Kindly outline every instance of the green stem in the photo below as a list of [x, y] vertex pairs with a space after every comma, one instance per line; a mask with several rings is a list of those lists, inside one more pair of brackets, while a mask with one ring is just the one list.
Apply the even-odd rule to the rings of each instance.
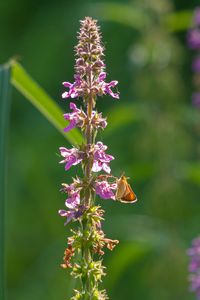
[[[93, 204], [92, 198], [93, 194], [91, 189], [92, 169], [93, 160], [93, 156], [90, 154], [88, 158], [85, 166], [84, 173], [85, 180], [87, 187], [85, 188], [84, 199], [85, 197], [84, 202], [86, 206], [87, 207], [91, 207]], [[95, 142], [93, 135], [93, 129], [91, 123], [92, 113], [94, 102], [93, 96], [91, 92], [87, 100], [87, 115], [88, 121], [86, 129], [85, 134], [86, 143], [87, 147], [92, 147]], [[84, 263], [85, 261], [86, 268], [91, 263], [92, 259], [91, 251], [90, 250], [90, 246], [88, 246], [88, 240], [87, 242], [88, 235], [88, 231], [90, 236], [91, 233], [90, 222], [87, 218], [82, 224], [83, 228], [83, 237], [85, 232], [86, 236], [83, 239], [83, 243], [82, 256]], [[87, 300], [91, 299], [93, 284], [92, 286], [92, 281], [89, 274], [87, 273], [85, 278], [84, 280], [84, 284], [83, 288], [85, 288], [85, 299], [83, 300]], [[86, 76], [89, 89], [92, 91], [93, 76], [92, 71], [91, 69], [88, 74]], [[91, 49], [91, 45], [89, 42], [88, 47], [90, 53]], [[92, 60], [90, 63], [92, 64]]]
[[[90, 250], [87, 244], [87, 237], [86, 235], [84, 236], [83, 237], [82, 253], [83, 265], [86, 269], [91, 261]], [[90, 299], [91, 289], [90, 280], [90, 276], [87, 274], [89, 273], [85, 273], [82, 278], [82, 288], [85, 293], [84, 298], [82, 299], [86, 300]], [[87, 220], [83, 220], [82, 223], [82, 228], [84, 234], [87, 230]]]
[[[89, 224], [88, 220], [86, 219], [82, 221], [83, 236], [82, 257], [85, 267], [87, 268], [91, 261], [91, 256], [90, 249], [88, 245], [88, 231], [90, 231]], [[84, 175], [87, 185], [85, 189], [84, 198], [84, 202], [87, 207], [91, 207], [91, 197], [92, 195], [90, 185], [91, 178], [92, 174], [91, 175], [92, 164], [93, 158], [89, 156], [84, 171]], [[92, 112], [92, 98], [91, 96], [87, 104], [87, 111], [88, 121], [89, 121], [87, 126], [85, 135], [86, 139], [86, 142], [88, 146], [92, 144], [93, 141], [91, 124], [90, 123]], [[90, 277], [87, 272], [84, 278], [82, 278], [82, 282], [83, 288], [85, 292], [85, 296], [84, 300], [89, 300], [92, 293], [92, 286]]]
[[[85, 166], [84, 172], [85, 182], [87, 183], [87, 187], [85, 188], [84, 199], [85, 197], [84, 202], [86, 206], [86, 207], [90, 207], [93, 201], [92, 202], [91, 196], [92, 198], [92, 193], [90, 185], [92, 175], [92, 171], [93, 157], [89, 156]], [[85, 261], [86, 269], [89, 264], [90, 264], [91, 260], [91, 254], [90, 249], [88, 245], [88, 241], [87, 240], [88, 236], [87, 232], [91, 230], [88, 225], [90, 225], [89, 224], [88, 220], [84, 220], [83, 222], [82, 220], [83, 232], [83, 239], [82, 256], [84, 263]], [[91, 121], [93, 105], [93, 100], [92, 93], [87, 100], [87, 113], [88, 123], [86, 129], [85, 136], [86, 140], [86, 144], [88, 147], [92, 146], [92, 143], [94, 143], [93, 138], [93, 134], [92, 130]], [[83, 288], [85, 291], [85, 299], [83, 300], [87, 300], [90, 299], [90, 295], [92, 294], [92, 283], [90, 277], [87, 273], [83, 281], [82, 280]], [[92, 74], [91, 70], [88, 76], [88, 82], [90, 89], [92, 86]]]

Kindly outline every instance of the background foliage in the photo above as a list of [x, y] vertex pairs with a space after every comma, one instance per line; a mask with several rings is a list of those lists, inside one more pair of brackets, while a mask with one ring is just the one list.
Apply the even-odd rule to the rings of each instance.
[[[98, 18], [102, 29], [103, 39], [106, 49], [106, 62], [110, 80], [119, 79], [120, 101], [105, 97], [98, 102], [98, 107], [108, 118], [109, 125], [100, 138], [109, 146], [109, 152], [117, 158], [112, 164], [113, 173], [119, 176], [124, 171], [131, 179], [131, 183], [138, 196], [139, 201], [136, 205], [130, 206], [105, 200], [100, 203], [106, 210], [105, 230], [110, 237], [122, 241], [113, 253], [107, 253], [104, 260], [109, 272], [105, 284], [111, 299], [182, 300], [195, 299], [188, 291], [186, 250], [192, 238], [199, 234], [200, 199], [200, 168], [199, 153], [200, 116], [198, 109], [192, 107], [191, 100], [192, 87], [190, 63], [192, 54], [185, 45], [186, 28], [190, 24], [191, 12], [198, 3], [194, 1], [143, 0], [125, 1], [77, 1], [43, 1], [33, 0], [17, 2], [13, 0], [1, 1], [0, 18], [4, 25], [0, 27], [1, 44], [0, 64], [16, 55], [25, 68], [55, 100], [66, 111], [69, 106], [62, 101], [60, 96], [63, 89], [60, 83], [64, 80], [72, 80], [74, 59], [73, 52], [80, 19], [87, 15]], [[63, 221], [57, 214], [57, 210], [63, 206], [64, 198], [59, 194], [60, 182], [69, 182], [75, 170], [65, 174], [63, 168], [58, 166], [58, 146], [70, 144], [63, 137], [20, 93], [13, 89], [9, 141], [8, 195], [6, 206], [7, 296], [9, 300], [35, 299], [40, 300], [68, 299], [73, 285], [65, 271], [59, 268], [65, 244], [66, 229], [63, 225]]]

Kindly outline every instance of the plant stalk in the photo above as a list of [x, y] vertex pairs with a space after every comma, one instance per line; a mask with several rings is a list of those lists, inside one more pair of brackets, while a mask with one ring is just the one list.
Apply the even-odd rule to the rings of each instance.
[[[83, 236], [82, 257], [84, 264], [86, 268], [87, 269], [91, 262], [92, 258], [91, 254], [90, 247], [88, 244], [88, 232], [90, 233], [91, 229], [90, 227], [90, 223], [88, 219], [82, 221]], [[93, 160], [93, 158], [90, 153], [85, 166], [84, 173], [85, 181], [87, 184], [85, 188], [84, 197], [85, 206], [89, 208], [93, 202], [91, 198], [92, 197], [92, 193], [90, 185], [91, 181], [92, 172], [91, 172]], [[91, 95], [88, 100], [87, 105], [87, 111], [88, 123], [86, 129], [85, 136], [86, 140], [86, 144], [89, 148], [92, 146], [93, 140], [93, 134], [92, 129], [91, 122], [93, 103], [92, 95]], [[82, 287], [85, 291], [85, 296], [84, 300], [88, 300], [91, 299], [92, 291], [93, 287], [91, 279], [88, 272], [86, 270], [85, 276], [82, 280]], [[91, 86], [91, 77], [92, 75], [90, 73], [89, 80]]]

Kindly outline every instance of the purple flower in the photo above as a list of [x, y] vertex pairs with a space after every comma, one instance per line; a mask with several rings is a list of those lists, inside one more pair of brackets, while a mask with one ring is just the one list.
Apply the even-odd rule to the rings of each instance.
[[95, 95], [101, 96], [107, 94], [108, 94], [114, 98], [119, 99], [119, 94], [118, 92], [114, 93], [112, 90], [118, 83], [118, 81], [114, 80], [108, 83], [104, 81], [106, 77], [106, 72], [101, 72], [97, 78], [98, 79], [93, 79], [93, 80], [90, 87], [87, 82], [80, 74], [76, 74], [75, 77], [75, 82], [73, 83], [67, 82], [63, 82], [63, 85], [70, 89], [62, 94], [62, 98], [69, 98], [86, 97], [91, 93]]
[[79, 186], [78, 188], [75, 180], [73, 183], [69, 185], [64, 183], [63, 182], [61, 191], [67, 193], [68, 195], [68, 197], [65, 202], [65, 206], [69, 209], [67, 210], [59, 210], [59, 214], [62, 216], [67, 218], [65, 225], [71, 221], [72, 219], [76, 219], [80, 217], [83, 213], [85, 209], [81, 204], [80, 206], [80, 192], [81, 188]]
[[190, 285], [190, 290], [196, 293], [198, 299], [200, 299], [200, 238], [197, 238], [192, 241], [192, 247], [188, 250], [188, 254], [190, 258], [189, 268], [189, 272], [191, 273], [189, 277]]
[[[73, 103], [71, 101], [70, 105], [70, 109], [74, 110], [72, 111], [74, 112], [64, 114], [64, 118], [69, 121], [69, 125], [65, 128], [64, 129], [65, 132], [67, 132], [74, 128], [75, 127], [84, 127], [88, 120], [88, 119], [86, 115], [82, 110], [77, 108], [77, 106]], [[107, 125], [106, 119], [102, 117], [102, 113], [97, 113], [96, 111], [92, 111], [92, 114], [90, 122], [92, 127], [97, 128], [97, 129], [100, 128], [104, 129]]]
[[188, 30], [187, 38], [188, 46], [192, 49], [199, 49], [200, 47], [200, 29], [196, 28], [195, 28]]
[[115, 158], [111, 155], [105, 154], [106, 149], [107, 151], [107, 147], [105, 144], [104, 146], [102, 142], [97, 142], [97, 143], [94, 147], [94, 160], [92, 170], [94, 172], [98, 172], [102, 170], [103, 170], [107, 173], [110, 173], [111, 170], [109, 166], [109, 162]]
[[200, 299], [200, 271], [199, 273], [190, 275], [189, 277], [190, 283], [191, 281], [190, 289], [191, 291], [196, 293], [197, 299]]
[[65, 128], [64, 129], [65, 132], [67, 132], [77, 126], [80, 127], [82, 127], [85, 119], [86, 119], [86, 115], [82, 110], [78, 109], [76, 105], [75, 104], [71, 102], [70, 105], [70, 109], [74, 111], [71, 113], [64, 114], [64, 118], [70, 122], [68, 126]]
[[193, 20], [195, 25], [198, 26], [200, 25], [200, 7], [196, 7], [195, 11], [194, 12], [194, 20]]
[[200, 73], [200, 56], [196, 56], [198, 57], [194, 58], [192, 65], [192, 70], [197, 73]]
[[82, 85], [82, 81], [80, 76], [78, 75], [73, 76], [75, 77], [75, 82], [73, 83], [67, 82], [63, 82], [63, 85], [68, 88], [69, 88], [69, 91], [62, 94], [62, 98], [76, 98], [82, 96], [82, 88], [81, 90]]
[[104, 129], [107, 125], [107, 123], [106, 119], [102, 117], [102, 113], [97, 113], [96, 111], [92, 111], [92, 116], [91, 123], [92, 127], [96, 128], [96, 129], [100, 128]]
[[117, 186], [115, 183], [113, 183], [111, 184], [106, 181], [97, 181], [95, 184], [95, 188], [96, 194], [100, 196], [101, 198], [106, 199], [111, 199], [115, 200], [115, 193], [114, 195], [113, 190], [116, 190]]
[[74, 210], [67, 210], [69, 211], [63, 210], [59, 210], [58, 212], [60, 216], [68, 218], [67, 219], [67, 221], [63, 224], [66, 225], [73, 219], [77, 219], [75, 217], [76, 211]]
[[192, 247], [188, 249], [188, 252], [187, 252], [190, 257], [190, 261], [189, 270], [191, 272], [195, 272], [199, 270], [200, 272], [200, 238], [197, 238], [192, 241]]
[[64, 147], [60, 147], [59, 149], [61, 154], [64, 158], [65, 159], [59, 162], [62, 163], [66, 163], [65, 168], [65, 170], [69, 170], [72, 165], [76, 165], [82, 161], [83, 157], [83, 152], [80, 151], [76, 148], [74, 148], [68, 149]]
[[108, 83], [107, 84], [104, 80], [106, 77], [106, 73], [102, 72], [97, 79], [92, 82], [92, 85], [93, 86], [89, 87], [87, 82], [82, 78], [78, 75], [76, 75], [76, 79], [74, 83], [66, 82], [62, 82], [65, 87], [69, 88], [69, 91], [62, 94], [62, 98], [72, 98], [83, 97], [87, 97], [90, 93], [92, 90], [92, 94], [97, 94], [95, 95], [101, 96], [107, 94], [108, 94], [114, 98], [119, 99], [119, 92], [115, 93], [111, 90], [118, 84], [118, 81], [114, 80]]
[[192, 102], [194, 106], [199, 107], [200, 107], [200, 92], [195, 92], [194, 94], [193, 92], [192, 98]]
[[97, 84], [99, 92], [97, 93], [100, 95], [104, 94], [108, 94], [114, 98], [119, 99], [119, 93], [114, 93], [111, 88], [115, 87], [118, 83], [119, 82], [115, 80], [110, 82], [111, 83], [107, 83], [104, 81], [106, 77], [106, 72], [101, 72], [98, 78], [97, 83], [99, 84]]
[[62, 184], [63, 187], [62, 190], [63, 191], [68, 194], [68, 197], [65, 202], [65, 206], [71, 209], [73, 209], [77, 207], [80, 203], [80, 188], [77, 188], [75, 183], [70, 184], [72, 185]]
[[[105, 153], [107, 146], [103, 145], [103, 143], [101, 142], [96, 142], [98, 143], [94, 146], [93, 153], [94, 159], [92, 169], [93, 172], [98, 172], [102, 170], [103, 170], [107, 173], [110, 173], [111, 170], [109, 166], [109, 162], [114, 159], [114, 157]], [[83, 152], [75, 148], [68, 149], [64, 147], [60, 147], [59, 149], [61, 154], [64, 158], [60, 163], [65, 163], [65, 170], [69, 170], [70, 169], [72, 165], [76, 165], [81, 162], [86, 154], [86, 153]]]
[[[194, 12], [193, 21], [193, 28], [189, 29], [187, 36], [188, 45], [190, 48], [195, 50], [198, 51], [200, 50], [200, 7], [197, 7]], [[198, 53], [197, 55], [193, 60], [192, 65], [192, 69], [195, 74], [193, 76], [193, 80], [196, 87], [197, 85], [198, 89], [192, 96], [192, 102], [194, 106], [199, 107], [200, 107], [200, 97], [199, 84], [200, 64], [200, 56]]]
[[63, 224], [66, 225], [72, 220], [76, 220], [82, 216], [85, 210], [86, 209], [82, 207], [84, 206], [80, 206], [80, 207], [73, 209], [67, 210], [69, 211], [63, 210], [59, 210], [58, 212], [60, 216], [65, 217], [67, 218], [66, 222]]

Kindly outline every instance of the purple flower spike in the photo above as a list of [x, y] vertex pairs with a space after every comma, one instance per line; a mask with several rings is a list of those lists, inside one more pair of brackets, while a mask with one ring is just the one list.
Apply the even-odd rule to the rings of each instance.
[[192, 70], [197, 73], [200, 73], [200, 56], [197, 56], [193, 61], [192, 66]]
[[[71, 275], [75, 277], [80, 277], [81, 285], [79, 290], [75, 290], [75, 295], [70, 299], [95, 299], [104, 300], [108, 299], [107, 295], [105, 290], [99, 289], [99, 284], [105, 274], [102, 262], [102, 258], [105, 248], [112, 250], [120, 242], [117, 240], [112, 240], [106, 237], [101, 224], [104, 215], [104, 211], [99, 205], [95, 204], [95, 194], [104, 199], [108, 199], [117, 200], [115, 196], [117, 188], [120, 184], [118, 179], [111, 174], [110, 162], [115, 158], [106, 153], [108, 147], [100, 141], [96, 142], [96, 138], [100, 131], [107, 126], [106, 118], [102, 118], [102, 113], [96, 112], [96, 103], [101, 96], [108, 95], [119, 100], [119, 92], [115, 89], [119, 81], [113, 80], [106, 83], [106, 67], [104, 61], [104, 48], [101, 38], [100, 29], [96, 21], [89, 17], [85, 17], [80, 23], [81, 25], [78, 34], [78, 43], [75, 49], [76, 60], [75, 65], [75, 73], [73, 82], [63, 82], [63, 86], [67, 90], [62, 94], [62, 98], [81, 98], [82, 104], [77, 107], [73, 100], [70, 104], [70, 112], [63, 114], [67, 124], [63, 131], [67, 132], [76, 127], [81, 129], [84, 140], [77, 146], [70, 149], [64, 147], [60, 147], [60, 153], [62, 157], [61, 163], [65, 165], [65, 170], [69, 170], [71, 166], [79, 164], [82, 170], [81, 175], [76, 174], [71, 184], [63, 183], [61, 191], [66, 194], [65, 201], [65, 209], [58, 210], [60, 215], [65, 218], [65, 225], [72, 221], [78, 221], [79, 225], [75, 227], [71, 230], [72, 236], [68, 237], [63, 259], [62, 268], [67, 269], [71, 269]], [[124, 185], [122, 182], [122, 188], [127, 185], [124, 178]], [[93, 173], [102, 171], [99, 175]]]
[[194, 10], [193, 21], [193, 27], [189, 29], [187, 35], [187, 39], [188, 45], [191, 49], [196, 50], [197, 55], [194, 58], [192, 64], [192, 71], [194, 72], [193, 79], [194, 84], [196, 88], [196, 92], [194, 92], [191, 98], [192, 98], [192, 102], [194, 106], [199, 107], [200, 107], [200, 92], [199, 88], [200, 88], [199, 84], [200, 66], [200, 57], [199, 53], [200, 49], [200, 7], [198, 7]]
[[[79, 34], [79, 42], [75, 49], [77, 57], [75, 65], [75, 80], [73, 83], [67, 82], [63, 82], [63, 85], [69, 90], [62, 94], [62, 98], [73, 98], [82, 97], [84, 101], [91, 95], [94, 99], [96, 95], [97, 96], [102, 96], [106, 94], [111, 96], [116, 99], [119, 99], [119, 93], [112, 92], [112, 89], [119, 83], [114, 80], [108, 83], [105, 82], [106, 76], [105, 68], [105, 64], [103, 60], [104, 55], [103, 52], [104, 49], [101, 43], [100, 34], [99, 36], [98, 28], [90, 28], [91, 32], [86, 32], [90, 22], [88, 18], [88, 23], [85, 28], [82, 28]], [[90, 79], [88, 82], [88, 77]], [[91, 74], [93, 75], [91, 78]]]
[[188, 250], [188, 254], [190, 258], [189, 268], [189, 272], [191, 273], [189, 277], [190, 285], [190, 290], [196, 293], [197, 297], [197, 299], [200, 299], [200, 238], [197, 238], [192, 241], [192, 247]]
[[106, 149], [107, 151], [107, 146], [103, 145], [103, 143], [101, 142], [97, 142], [97, 143], [94, 147], [94, 160], [92, 170], [94, 172], [98, 172], [102, 170], [103, 170], [107, 173], [110, 173], [111, 170], [109, 166], [109, 162], [115, 158], [111, 155], [105, 154]]
[[187, 38], [188, 44], [188, 46], [192, 49], [199, 49], [200, 47], [200, 29], [196, 28], [192, 29], [191, 28], [188, 32]]
[[81, 152], [77, 149], [76, 148], [68, 149], [64, 147], [61, 147], [59, 148], [61, 156], [65, 157], [63, 158], [65, 159], [59, 162], [62, 163], [66, 163], [65, 168], [65, 170], [69, 170], [70, 169], [72, 165], [76, 165], [81, 162], [83, 158], [82, 157], [82, 152]]
[[195, 9], [194, 16], [194, 24], [198, 26], [200, 25], [200, 7], [198, 7]]
[[117, 185], [113, 183], [114, 184], [110, 184], [106, 181], [102, 181], [98, 182], [98, 180], [95, 185], [96, 194], [100, 196], [101, 198], [106, 199], [111, 199], [115, 200], [115, 193], [114, 195], [113, 190], [116, 190], [117, 186]]
[[200, 92], [195, 92], [194, 94], [193, 92], [192, 98], [192, 102], [194, 106], [199, 107], [200, 107]]

